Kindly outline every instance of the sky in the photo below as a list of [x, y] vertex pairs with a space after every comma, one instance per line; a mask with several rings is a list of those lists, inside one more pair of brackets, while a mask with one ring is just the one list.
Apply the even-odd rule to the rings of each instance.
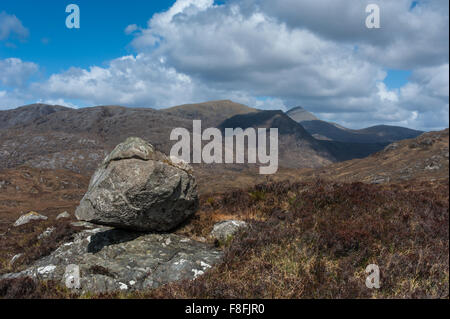
[[[57, 1], [51, 0], [6, 0], [0, 2], [0, 110], [37, 102], [77, 107], [100, 105], [163, 108], [181, 104], [226, 99], [262, 109], [280, 109], [285, 111], [296, 106], [302, 106], [322, 119], [332, 121], [351, 128], [359, 128], [380, 124], [396, 125], [425, 130], [438, 130], [448, 127], [449, 105], [449, 5], [447, 0], [412, 1], [408, 0], [276, 0], [189, 0], [155, 1], [133, 0], [122, 1], [88, 0]], [[373, 2], [380, 7], [380, 28], [367, 29], [365, 22], [368, 15], [364, 9]], [[77, 4], [80, 9], [80, 29], [66, 28], [66, 5]]]

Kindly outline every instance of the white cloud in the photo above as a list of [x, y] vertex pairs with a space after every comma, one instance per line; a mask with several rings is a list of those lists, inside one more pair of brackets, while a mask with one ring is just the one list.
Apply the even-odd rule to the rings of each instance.
[[441, 100], [448, 103], [449, 93], [449, 64], [447, 63], [437, 66], [433, 67], [421, 68], [415, 70], [412, 75], [411, 81], [419, 86], [425, 93], [431, 97]]
[[29, 80], [31, 76], [38, 72], [39, 67], [35, 63], [29, 62], [25, 62], [20, 59], [14, 58], [7, 58], [9, 59], [0, 60], [0, 84], [6, 86], [19, 87], [23, 87], [25, 83]]
[[136, 24], [132, 24], [127, 26], [124, 32], [128, 35], [133, 33], [134, 32], [138, 30], [138, 26]]
[[0, 90], [0, 110], [3, 110], [8, 109], [22, 105], [24, 105], [25, 100], [23, 99], [14, 92], [10, 92], [5, 90]]
[[12, 35], [17, 35], [20, 39], [24, 39], [29, 36], [29, 31], [25, 28], [20, 20], [14, 15], [10, 15], [3, 11], [0, 14], [0, 40], [4, 40], [8, 39]]
[[411, 81], [400, 89], [400, 107], [406, 110], [419, 113], [417, 117], [414, 121], [415, 125], [432, 129], [436, 129], [444, 127], [448, 127], [449, 123], [449, 63], [434, 67], [421, 68], [414, 71], [411, 77]]
[[[381, 8], [382, 30], [370, 30], [365, 27], [365, 6], [369, 1], [356, 2], [328, 0], [316, 1], [289, 0], [271, 1], [248, 1], [231, 1], [224, 5], [213, 5], [212, 1], [203, 1], [197, 6], [187, 6], [194, 1], [180, 1], [172, 9], [149, 20], [147, 28], [137, 33], [133, 43], [136, 50], [163, 58], [167, 64], [214, 89], [241, 91], [250, 96], [269, 96], [288, 106], [303, 105], [312, 111], [320, 113], [332, 113], [334, 121], [344, 121], [352, 127], [380, 123], [404, 125], [423, 128], [449, 126], [446, 117], [440, 118], [429, 114], [448, 113], [448, 24], [448, 5], [444, 2], [422, 2], [411, 10], [412, 1], [377, 1]], [[387, 68], [408, 68], [414, 71], [410, 81], [402, 90], [389, 90], [383, 82]]]
[[[417, 5], [411, 10], [413, 0], [365, 0], [361, 1], [333, 0], [310, 1], [306, 0], [260, 0], [261, 8], [268, 14], [273, 16], [286, 23], [293, 28], [302, 28], [310, 30], [319, 35], [341, 43], [350, 43], [358, 46], [362, 53], [369, 59], [390, 68], [413, 68], [440, 64], [448, 61], [449, 34], [448, 21], [448, 0], [417, 1]], [[380, 7], [381, 29], [366, 29], [365, 24], [366, 15], [365, 8], [370, 3], [376, 3]]]
[[37, 94], [41, 94], [54, 104], [74, 106], [63, 102], [68, 99], [82, 100], [92, 105], [107, 104], [115, 104], [132, 106], [165, 107], [187, 103], [191, 103], [219, 99], [231, 99], [237, 102], [258, 106], [262, 108], [284, 108], [281, 100], [274, 98], [267, 98], [263, 99], [255, 97], [240, 91], [235, 91], [214, 89], [166, 65], [164, 60], [157, 60], [144, 54], [135, 56], [126, 56], [110, 61], [106, 68], [92, 67], [88, 70], [84, 69], [73, 68], [63, 73], [53, 75], [46, 81], [42, 83], [34, 83], [29, 89]]
[[371, 125], [378, 124], [385, 124], [398, 125], [427, 130], [437, 130], [449, 126], [449, 82], [448, 80], [449, 64], [444, 64], [436, 67], [421, 68], [414, 71], [409, 82], [399, 89], [393, 90], [389, 90], [381, 81], [378, 85], [378, 92], [374, 95], [364, 100], [357, 100], [357, 104], [361, 105], [361, 112], [348, 112], [340, 114], [324, 114], [329, 119], [350, 127], [359, 128]]
[[385, 101], [394, 102], [398, 102], [398, 96], [397, 92], [394, 91], [396, 90], [389, 90], [383, 82], [379, 82], [377, 85], [378, 91], [378, 95], [380, 99], [383, 103]]
[[169, 104], [179, 102], [180, 97], [189, 97], [190, 92], [193, 88], [189, 77], [169, 67], [144, 55], [126, 56], [110, 61], [107, 67], [94, 66], [89, 69], [72, 68], [63, 73], [53, 74], [46, 82], [34, 84], [32, 89], [37, 92], [41, 92], [48, 97], [83, 100], [93, 104], [116, 104], [149, 106]]
[[[238, 5], [222, 6], [214, 6], [211, 1], [206, 1], [201, 9], [197, 8], [172, 14], [170, 10], [165, 14], [155, 16], [148, 22], [149, 28], [141, 31], [132, 43], [140, 51], [150, 49], [152, 55], [163, 57], [167, 63], [183, 73], [192, 75], [212, 87], [231, 90], [244, 90], [255, 96], [270, 96], [287, 100], [295, 100], [306, 96], [319, 98], [333, 96], [356, 95], [365, 95], [376, 87], [376, 82], [384, 77], [385, 73], [378, 67], [361, 59], [352, 46], [336, 44], [332, 41], [322, 39], [308, 30], [292, 29], [259, 11], [245, 15]], [[157, 43], [159, 48], [153, 50]]]

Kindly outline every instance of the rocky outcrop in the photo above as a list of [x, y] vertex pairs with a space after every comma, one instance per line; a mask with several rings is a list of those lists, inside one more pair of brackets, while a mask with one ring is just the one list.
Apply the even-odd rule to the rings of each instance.
[[[49, 255], [37, 261], [29, 268], [20, 272], [3, 275], [0, 279], [31, 277], [37, 280], [53, 280], [78, 293], [98, 293], [125, 290], [129, 291], [155, 288], [167, 283], [184, 279], [194, 279], [221, 260], [223, 253], [210, 245], [171, 233], [155, 233], [171, 230], [196, 212], [198, 205], [197, 186], [189, 164], [174, 161], [154, 149], [152, 145], [139, 138], [128, 138], [125, 142], [118, 145], [105, 159], [92, 177], [88, 189], [75, 213], [79, 221], [70, 224], [86, 229], [74, 235], [72, 242], [65, 243]], [[56, 228], [50, 226], [37, 238], [42, 239], [49, 236]], [[57, 219], [71, 217], [65, 211]], [[36, 214], [28, 214], [32, 218], [38, 218]]]
[[220, 260], [222, 256], [222, 252], [213, 248], [206, 244], [194, 241], [188, 238], [173, 234], [144, 234], [102, 226], [95, 229], [85, 230], [77, 234], [72, 242], [65, 243], [50, 255], [39, 260], [31, 267], [21, 272], [2, 275], [0, 279], [14, 278], [28, 276], [41, 280], [55, 280], [76, 292], [83, 293], [98, 293], [122, 290], [131, 291], [154, 288], [173, 281], [184, 279], [193, 279], [202, 274]]
[[56, 229], [55, 227], [48, 227], [48, 228], [44, 230], [45, 231], [41, 233], [37, 238], [40, 239], [46, 238], [50, 236]]
[[194, 214], [198, 207], [197, 185], [191, 169], [187, 164], [177, 164], [163, 154], [155, 150], [152, 145], [139, 138], [128, 138], [125, 142], [121, 143], [108, 155], [92, 177], [87, 191], [75, 213], [78, 219], [96, 224], [112, 226], [125, 229], [140, 231], [169, 231]]
[[49, 218], [45, 216], [33, 211], [32, 211], [28, 213], [19, 217], [13, 225], [16, 227], [29, 223], [31, 221], [42, 220], [46, 220]]
[[247, 223], [243, 221], [235, 220], [225, 220], [227, 221], [222, 221], [214, 225], [213, 229], [211, 233], [211, 237], [212, 237], [220, 242], [224, 243], [228, 240], [233, 237], [234, 234], [242, 228], [247, 226]]
[[65, 211], [61, 213], [56, 217], [56, 220], [68, 218], [70, 218], [70, 214], [66, 211]]

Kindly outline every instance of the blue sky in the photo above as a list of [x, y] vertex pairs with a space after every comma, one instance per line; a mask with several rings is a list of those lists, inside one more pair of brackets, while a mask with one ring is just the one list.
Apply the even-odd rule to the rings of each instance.
[[65, 20], [68, 15], [65, 11], [66, 6], [73, 2], [67, 1], [43, 0], [38, 1], [32, 0], [15, 0], [13, 1], [1, 1], [0, 10], [16, 15], [30, 31], [30, 37], [24, 42], [10, 40], [16, 47], [9, 47], [5, 45], [0, 45], [0, 58], [6, 58], [12, 56], [16, 56], [28, 61], [33, 61], [44, 67], [47, 73], [59, 72], [72, 66], [86, 68], [92, 65], [100, 65], [106, 61], [129, 53], [133, 50], [128, 46], [131, 38], [123, 32], [127, 26], [131, 24], [145, 25], [148, 19], [155, 13], [169, 8], [175, 1], [153, 1], [135, 0], [119, 1], [97, 0], [82, 0], [72, 1], [80, 7], [81, 15], [81, 29], [69, 29], [65, 27]]
[[[301, 105], [321, 118], [354, 128], [380, 124], [398, 125], [428, 130], [448, 127], [448, 2], [439, 0], [416, 1], [408, 0], [349, 1], [345, 0], [245, 0], [188, 0], [154, 1], [135, 0], [119, 1], [93, 0], [73, 0], [81, 9], [81, 29], [69, 29], [65, 26], [67, 2], [50, 0], [17, 0], [0, 2], [0, 109], [7, 109], [30, 103], [39, 102], [79, 107], [110, 104], [159, 108], [208, 100], [227, 99], [264, 109], [287, 109]], [[366, 17], [365, 6], [373, 1], [381, 7], [381, 29], [366, 29], [364, 22]]]
[[386, 79], [385, 77], [384, 82], [389, 89], [398, 89], [407, 84], [408, 80], [412, 73], [412, 71], [410, 70], [402, 70], [388, 69]]

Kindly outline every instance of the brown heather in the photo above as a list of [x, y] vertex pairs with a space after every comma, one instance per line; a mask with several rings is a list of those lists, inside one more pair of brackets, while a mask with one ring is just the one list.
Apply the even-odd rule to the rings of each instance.
[[[203, 196], [201, 209], [192, 220], [177, 231], [194, 238], [207, 235], [216, 221], [229, 218], [247, 219], [250, 223], [250, 227], [242, 231], [225, 248], [224, 262], [193, 281], [181, 281], [152, 290], [134, 293], [103, 294], [89, 298], [449, 298], [449, 226], [448, 195], [449, 187], [448, 180], [435, 182], [406, 182], [402, 184], [381, 186], [358, 183], [342, 183], [319, 181], [301, 183], [281, 182], [261, 184], [246, 190]], [[0, 297], [42, 298], [57, 297], [75, 297], [54, 283], [36, 283], [27, 279], [0, 281]], [[381, 268], [381, 288], [371, 290], [365, 287], [365, 267], [373, 263]]]
[[[0, 243], [0, 274], [7, 273], [13, 271], [21, 271], [24, 266], [29, 265], [34, 261], [49, 254], [58, 248], [62, 243], [70, 241], [72, 237], [79, 229], [71, 225], [69, 220], [60, 220], [56, 223], [50, 220], [43, 222], [31, 222], [16, 228], [9, 229], [2, 237]], [[44, 232], [49, 227], [55, 227], [54, 231], [47, 237], [38, 240], [38, 236]], [[11, 266], [10, 262], [12, 253], [17, 254], [23, 254]]]
[[[448, 182], [433, 185], [426, 182], [416, 185], [403, 185], [384, 187], [359, 183], [340, 184], [318, 181], [313, 183], [276, 183], [257, 186], [248, 192], [240, 192], [220, 199], [225, 211], [233, 207], [239, 215], [254, 215], [257, 211], [261, 220], [252, 222], [250, 228], [239, 235], [226, 250], [224, 263], [196, 281], [170, 284], [148, 294], [152, 297], [188, 298], [421, 298], [449, 298], [449, 257]], [[371, 290], [365, 287], [365, 267], [373, 263], [379, 265], [381, 272], [381, 290]], [[265, 193], [264, 199], [255, 200], [253, 192]]]

